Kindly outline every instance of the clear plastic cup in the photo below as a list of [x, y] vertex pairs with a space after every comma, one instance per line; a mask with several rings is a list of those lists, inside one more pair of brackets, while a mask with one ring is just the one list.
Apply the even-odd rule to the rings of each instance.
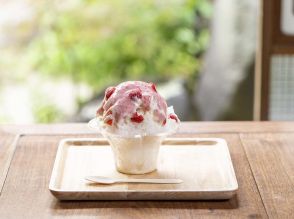
[[115, 135], [111, 135], [107, 134], [106, 136], [111, 146], [115, 159], [116, 169], [120, 172], [128, 174], [143, 174], [151, 172], [157, 169], [157, 162], [159, 151], [160, 146], [165, 136], [143, 136], [127, 137], [123, 137]]
[[[167, 134], [162, 134], [149, 136], [137, 135], [132, 137], [128, 137], [116, 135], [107, 132], [100, 129], [103, 136], [107, 138], [111, 146], [114, 157], [116, 169], [120, 172], [128, 174], [143, 174], [151, 172], [157, 169], [157, 163], [160, 146], [163, 140], [166, 138]], [[89, 127], [97, 129], [98, 127], [96, 121], [91, 120], [89, 123]]]

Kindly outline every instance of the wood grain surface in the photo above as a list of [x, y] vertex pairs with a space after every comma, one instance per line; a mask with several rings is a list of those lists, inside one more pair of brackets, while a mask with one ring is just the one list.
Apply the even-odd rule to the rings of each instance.
[[[108, 142], [103, 138], [74, 138], [63, 140], [59, 145], [58, 150], [53, 169], [49, 189], [58, 199], [65, 200], [205, 200], [229, 199], [235, 194], [238, 187], [226, 141], [219, 138], [168, 138], [164, 140], [159, 153], [157, 171], [141, 175], [134, 175], [122, 174], [116, 170], [112, 151]], [[154, 179], [174, 178], [183, 180], [182, 184], [124, 184], [104, 185], [92, 183], [85, 181], [85, 176], [103, 176], [112, 178], [129, 179], [133, 178]], [[135, 146], [141, 148], [137, 141]], [[145, 159], [140, 159], [141, 163]], [[124, 144], [123, 147], [128, 146]]]
[[[248, 121], [238, 122], [225, 121], [223, 122], [182, 122], [180, 126], [179, 133], [240, 133], [246, 133], [269, 132], [294, 132], [294, 122], [282, 122], [272, 121], [256, 122]], [[89, 129], [86, 123], [69, 123], [65, 124], [47, 124], [25, 125], [4, 125], [0, 126], [0, 133], [9, 134], [41, 135], [60, 135], [69, 134], [73, 135], [80, 134], [96, 134], [96, 131]]]
[[5, 181], [6, 175], [7, 175], [10, 164], [11, 161], [13, 156], [16, 145], [17, 144], [18, 136], [12, 135], [1, 135], [0, 133], [0, 195]]
[[[48, 186], [58, 143], [63, 138], [73, 136], [24, 136], [20, 138], [0, 197], [0, 218], [47, 218], [58, 217], [81, 218], [189, 218], [203, 217], [208, 218], [222, 218], [226, 217], [235, 218], [263, 218], [267, 217], [263, 204], [256, 185], [245, 153], [242, 147], [238, 134], [195, 134], [191, 137], [218, 137], [226, 139], [228, 143], [239, 186], [238, 194], [229, 201], [183, 201], [179, 202], [163, 201], [113, 201], [101, 202], [97, 201], [93, 202], [89, 201], [83, 202], [60, 202], [49, 193]], [[188, 134], [181, 137], [188, 137], [192, 135]]]
[[[0, 126], [0, 176], [2, 191], [0, 195], [0, 218], [61, 218], [65, 217], [72, 218], [293, 218], [293, 198], [294, 166], [293, 162], [294, 152], [294, 122], [184, 122], [176, 137], [216, 137], [225, 138], [228, 143], [239, 186], [238, 194], [229, 201], [102, 201], [94, 201], [76, 202], [72, 201], [60, 202], [49, 193], [48, 186], [58, 143], [62, 138], [71, 137], [98, 137], [99, 135], [88, 129], [86, 124], [23, 125], [19, 126], [13, 125]], [[20, 138], [16, 139], [16, 134], [21, 134]]]
[[259, 190], [268, 214], [272, 218], [294, 218], [294, 134], [286, 133], [265, 133], [263, 134], [241, 134], [241, 138], [253, 172]]

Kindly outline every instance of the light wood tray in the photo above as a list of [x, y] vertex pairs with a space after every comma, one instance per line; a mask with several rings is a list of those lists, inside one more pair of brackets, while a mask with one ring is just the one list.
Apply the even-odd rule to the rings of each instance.
[[[226, 141], [218, 138], [172, 138], [166, 139], [161, 147], [158, 162], [158, 170], [148, 174], [140, 175], [128, 175], [120, 173], [116, 171], [110, 146], [105, 139], [74, 138], [62, 140], [59, 145], [49, 187], [52, 194], [60, 200], [193, 200], [216, 199], [229, 199], [236, 193], [238, 186]], [[102, 185], [89, 183], [83, 178], [88, 175], [92, 175], [125, 178], [178, 178], [184, 181], [182, 184], [126, 184]]]

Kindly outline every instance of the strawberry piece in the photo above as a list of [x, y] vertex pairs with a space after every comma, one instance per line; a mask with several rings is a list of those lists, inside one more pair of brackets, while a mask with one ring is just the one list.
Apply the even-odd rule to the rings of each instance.
[[151, 83], [151, 88], [156, 92], [157, 92], [156, 85], [153, 83]]
[[105, 96], [106, 100], [108, 100], [114, 92], [116, 88], [114, 87], [110, 87], [108, 88], [107, 88], [105, 92]]
[[129, 94], [129, 98], [132, 100], [135, 100], [137, 98], [141, 99], [142, 97], [142, 95], [141, 90], [133, 90], [135, 91], [131, 91]]
[[178, 119], [176, 115], [175, 114], [171, 114], [170, 113], [169, 118], [175, 120], [177, 123], [178, 121]]
[[164, 126], [166, 124], [167, 120], [165, 118], [162, 125]]
[[144, 119], [145, 118], [141, 115], [139, 115], [136, 111], [131, 118], [131, 121], [137, 123], [141, 123]]
[[113, 122], [113, 121], [114, 120], [110, 119], [105, 122], [105, 123], [111, 126]]

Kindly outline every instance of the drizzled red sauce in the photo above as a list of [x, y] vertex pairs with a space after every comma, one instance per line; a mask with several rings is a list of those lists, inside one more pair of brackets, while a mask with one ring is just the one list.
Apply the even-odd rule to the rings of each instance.
[[110, 126], [115, 125], [122, 120], [126, 121], [130, 121], [134, 123], [141, 123], [144, 121], [144, 117], [145, 113], [150, 112], [154, 121], [162, 125], [166, 125], [167, 113], [167, 106], [166, 102], [163, 97], [158, 94], [156, 87], [153, 83], [148, 83], [140, 81], [130, 81], [128, 82], [124, 82], [120, 84], [115, 87], [110, 87], [106, 89], [104, 99], [101, 105], [97, 111], [97, 116], [102, 117], [103, 121]]

